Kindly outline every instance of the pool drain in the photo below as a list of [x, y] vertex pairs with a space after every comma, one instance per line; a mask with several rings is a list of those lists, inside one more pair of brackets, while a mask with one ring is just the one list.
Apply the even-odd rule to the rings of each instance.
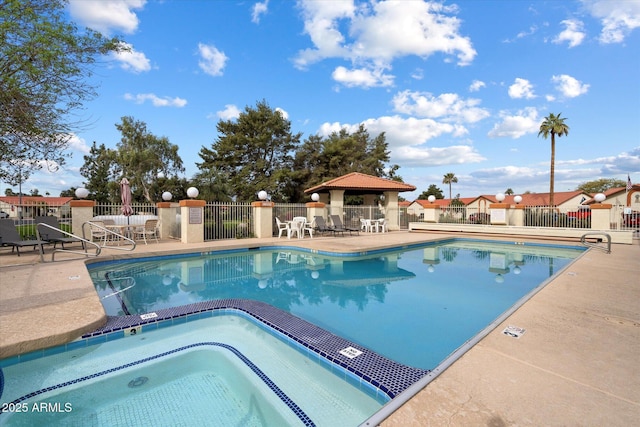
[[142, 376], [134, 379], [129, 382], [128, 385], [129, 388], [135, 388], [143, 385], [148, 381], [148, 377]]

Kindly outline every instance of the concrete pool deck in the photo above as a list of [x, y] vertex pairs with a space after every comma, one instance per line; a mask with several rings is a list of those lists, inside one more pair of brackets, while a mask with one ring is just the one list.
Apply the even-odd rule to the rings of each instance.
[[[632, 245], [614, 245], [611, 254], [592, 249], [581, 257], [435, 379], [382, 422], [383, 426], [471, 425], [507, 426], [518, 425], [597, 425], [620, 426], [634, 425], [640, 417], [640, 242], [635, 239]], [[41, 264], [37, 253], [25, 250], [19, 258], [4, 247], [0, 252], [0, 358], [54, 345], [74, 339], [104, 322], [104, 314], [84, 264], [86, 258]], [[137, 246], [134, 256], [205, 251], [251, 246], [290, 245], [330, 251], [360, 251], [452, 237], [468, 237], [462, 234], [414, 233], [400, 231], [383, 234], [305, 239], [249, 239], [191, 244], [169, 241]], [[527, 331], [518, 339], [501, 334], [507, 325], [522, 327]], [[99, 259], [129, 257], [132, 253], [105, 249]], [[495, 238], [490, 240], [523, 241], [515, 237]]]

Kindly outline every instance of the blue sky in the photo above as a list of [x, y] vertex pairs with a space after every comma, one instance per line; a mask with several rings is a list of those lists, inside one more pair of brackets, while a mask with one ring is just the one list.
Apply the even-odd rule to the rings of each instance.
[[354, 130], [362, 122], [373, 137], [384, 131], [391, 153], [391, 164], [400, 164], [399, 175], [418, 190], [402, 195], [411, 201], [431, 184], [437, 184], [448, 197], [448, 186], [441, 183], [444, 175], [452, 171], [458, 178], [452, 193], [467, 197], [513, 189], [516, 193], [549, 191], [550, 141], [537, 136], [540, 123], [550, 112], [562, 114], [570, 128], [569, 136], [556, 140], [556, 191], [574, 190], [580, 183], [600, 178], [640, 179], [640, 0], [525, 1], [493, 0], [430, 1], [304, 1], [274, 0], [256, 1], [170, 0], [70, 0], [69, 15], [78, 25], [93, 28], [108, 36], [119, 35], [132, 47], [129, 53], [103, 58], [93, 77], [99, 95], [80, 112], [87, 125], [72, 138], [73, 159], [55, 172], [39, 172], [23, 184], [23, 192], [36, 188], [43, 194], [58, 195], [60, 191], [84, 183], [79, 169], [93, 141], [114, 148], [121, 136], [114, 126], [126, 115], [146, 123], [149, 131], [179, 146], [188, 179], [195, 173], [201, 146], [210, 147], [217, 137], [216, 124], [221, 119], [230, 119], [262, 100], [285, 113], [296, 133], [326, 135], [345, 126]]

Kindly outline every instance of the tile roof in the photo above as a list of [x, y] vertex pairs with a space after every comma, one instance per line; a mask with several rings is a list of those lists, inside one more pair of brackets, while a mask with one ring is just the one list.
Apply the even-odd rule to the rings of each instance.
[[[545, 206], [549, 205], [550, 197], [550, 193], [527, 193], [525, 194], [520, 194], [522, 200], [520, 204], [530, 206]], [[576, 191], [564, 192], [554, 192], [554, 203], [556, 206], [564, 203], [579, 195], [583, 195], [587, 198], [591, 197], [591, 195], [581, 190], [574, 190]], [[515, 195], [506, 195], [505, 200], [501, 203], [515, 204], [514, 199]], [[479, 197], [483, 197], [495, 203], [498, 203], [494, 195], [483, 195]]]
[[[73, 200], [73, 197], [59, 197], [37, 196], [28, 196], [22, 195], [22, 205], [29, 205], [46, 204], [50, 206], [61, 206], [66, 204]], [[9, 205], [16, 205], [16, 206], [20, 204], [20, 196], [0, 196], [0, 201], [5, 203]]]
[[353, 172], [325, 182], [305, 190], [305, 193], [322, 192], [326, 192], [330, 190], [340, 189], [348, 191], [351, 190], [360, 193], [373, 192], [394, 191], [403, 192], [416, 190], [416, 186], [384, 178], [377, 177], [357, 172]]
[[[436, 199], [433, 204], [443, 207], [446, 207], [450, 205], [453, 199]], [[472, 197], [468, 197], [466, 198], [460, 198], [458, 199], [462, 204], [466, 206], [478, 198]], [[424, 206], [432, 204], [427, 200], [421, 199], [417, 199], [413, 201], [419, 204], [424, 207]]]

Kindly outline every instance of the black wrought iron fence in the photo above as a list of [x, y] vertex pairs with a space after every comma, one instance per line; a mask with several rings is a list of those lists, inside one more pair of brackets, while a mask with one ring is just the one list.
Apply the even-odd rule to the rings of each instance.
[[254, 236], [254, 227], [253, 208], [250, 203], [238, 203], [208, 202], [204, 208], [204, 240], [208, 241], [226, 239], [246, 238]]

